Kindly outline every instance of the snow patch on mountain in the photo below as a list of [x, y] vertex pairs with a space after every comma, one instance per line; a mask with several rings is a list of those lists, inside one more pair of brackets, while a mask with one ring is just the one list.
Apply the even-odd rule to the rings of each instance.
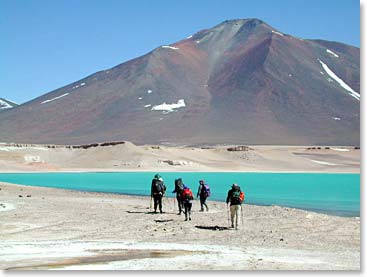
[[55, 100], [59, 99], [65, 96], [69, 95], [69, 93], [66, 93], [62, 95], [48, 100], [46, 100], [40, 103], [43, 104], [48, 103]]
[[14, 107], [7, 102], [1, 99], [0, 100], [0, 110], [3, 109], [13, 108]]
[[162, 46], [162, 48], [166, 48], [175, 50], [179, 50], [179, 48], [166, 45]]
[[71, 90], [76, 89], [85, 85], [87, 84], [85, 83], [81, 83], [81, 84], [73, 86], [72, 88], [73, 89]]
[[318, 60], [321, 64], [323, 68], [329, 76], [337, 82], [342, 87], [346, 90], [350, 92], [349, 95], [350, 95], [358, 100], [360, 100], [360, 94], [355, 91], [347, 84], [332, 71], [326, 64], [319, 59]]
[[162, 111], [173, 112], [175, 108], [176, 109], [181, 108], [186, 106], [184, 100], [185, 99], [179, 99], [177, 103], [167, 104], [165, 101], [164, 103], [159, 105], [153, 106], [151, 110], [160, 111]]
[[285, 35], [281, 33], [276, 31], [272, 30], [272, 33], [282, 36], [283, 36]]
[[148, 89], [150, 90], [147, 90], [147, 93], [150, 94], [152, 93], [152, 90]]
[[333, 55], [333, 56], [338, 58], [340, 56], [338, 55], [332, 51], [328, 49], [327, 48], [326, 52], [332, 55]]

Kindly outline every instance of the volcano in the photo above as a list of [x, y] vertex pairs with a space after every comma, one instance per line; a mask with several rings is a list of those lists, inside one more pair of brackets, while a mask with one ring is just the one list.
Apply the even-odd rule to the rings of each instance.
[[7, 142], [69, 144], [78, 144], [111, 141], [130, 141], [137, 144], [207, 145], [218, 144], [327, 145], [360, 145], [360, 52], [359, 48], [336, 42], [299, 38], [279, 31], [259, 19], [227, 20], [212, 28], [200, 31], [185, 39], [169, 45], [163, 45], [142, 56], [102, 71], [50, 92], [17, 107], [0, 112], [0, 141]]

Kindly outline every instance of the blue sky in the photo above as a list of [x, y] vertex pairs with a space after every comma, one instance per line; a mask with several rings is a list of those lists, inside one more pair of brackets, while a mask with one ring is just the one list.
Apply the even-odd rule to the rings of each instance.
[[180, 1], [176, 0], [72, 0], [0, 0], [0, 33], [2, 42], [0, 44], [0, 79], [0, 96], [18, 103], [23, 103], [100, 70], [106, 69], [133, 58], [142, 55], [163, 44], [169, 44], [184, 38], [202, 29], [209, 28], [227, 19], [244, 18], [259, 18], [280, 31], [304, 38], [318, 38], [341, 42], [360, 47], [360, 0], [195, 0]]

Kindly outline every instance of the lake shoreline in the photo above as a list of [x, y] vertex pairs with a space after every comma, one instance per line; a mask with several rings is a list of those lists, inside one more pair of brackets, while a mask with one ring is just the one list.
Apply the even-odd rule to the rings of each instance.
[[[319, 173], [298, 174], [294, 173], [281, 173], [217, 172], [162, 172], [167, 188], [166, 196], [170, 197], [174, 196], [171, 192], [175, 178], [182, 177], [185, 183], [196, 193], [198, 179], [205, 179], [212, 189], [210, 200], [224, 202], [227, 196], [227, 192], [233, 182], [240, 184], [246, 195], [246, 203], [253, 205], [268, 206], [274, 205], [299, 209], [337, 216], [350, 217], [359, 216], [359, 189], [360, 175], [351, 173], [338, 175]], [[84, 172], [26, 173], [0, 173], [0, 181], [31, 186], [50, 187], [89, 192], [111, 193], [136, 196], [150, 196], [151, 172], [138, 172]], [[319, 202], [320, 197], [328, 200]], [[304, 199], [298, 195], [307, 195]], [[355, 204], [351, 205], [349, 201], [354, 201]]]
[[[200, 213], [198, 201], [194, 200], [193, 221], [185, 222], [183, 216], [177, 216], [177, 208], [172, 198], [167, 198], [164, 203], [165, 214], [150, 214], [148, 197], [76, 191], [52, 188], [34, 187], [0, 183], [1, 202], [13, 205], [14, 209], [1, 212], [2, 220], [1, 230], [2, 240], [0, 247], [7, 259], [1, 259], [0, 268], [55, 269], [147, 269], [158, 264], [160, 269], [179, 269], [189, 266], [193, 269], [231, 269], [233, 261], [237, 261], [241, 270], [311, 270], [360, 270], [360, 218], [350, 218], [326, 215], [297, 209], [272, 206], [243, 205], [243, 220], [238, 231], [232, 230], [206, 230], [198, 227], [228, 227], [225, 204], [221, 202], [209, 201], [209, 212]], [[132, 255], [140, 249], [149, 249], [160, 255], [146, 258]], [[200, 259], [201, 254], [207, 258], [208, 264]], [[15, 252], [17, 248], [26, 250], [26, 255], [23, 250]]]
[[[360, 212], [355, 214], [351, 214], [350, 212], [344, 211], [337, 212], [335, 211], [316, 209], [310, 209], [291, 206], [269, 204], [249, 203], [248, 201], [244, 201], [246, 205], [250, 205], [262, 207], [269, 207], [276, 206], [284, 208], [289, 208], [296, 209], [304, 211], [313, 212], [331, 216], [335, 216], [351, 218], [355, 218], [360, 217]], [[25, 186], [30, 187], [34, 187], [49, 188], [68, 191], [75, 191], [89, 193], [106, 194], [127, 196], [138, 197], [143, 197], [148, 200], [150, 198], [149, 195], [142, 194], [126, 193], [113, 192], [97, 191], [90, 190], [72, 189], [73, 188], [65, 189], [67, 188], [50, 187], [44, 186], [28, 185], [12, 183], [8, 183], [8, 184]], [[176, 199], [174, 195], [168, 195], [164, 198]], [[220, 203], [225, 203], [225, 200], [219, 200], [211, 200]], [[1, 179], [0, 182], [1, 184]]]

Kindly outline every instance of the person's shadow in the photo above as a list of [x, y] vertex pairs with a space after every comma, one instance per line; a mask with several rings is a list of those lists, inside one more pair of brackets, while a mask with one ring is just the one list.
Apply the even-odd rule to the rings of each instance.
[[196, 225], [195, 227], [199, 229], [203, 229], [207, 230], [218, 231], [229, 230], [232, 228], [220, 226], [215, 225], [217, 226], [202, 226]]
[[163, 213], [151, 211], [146, 212], [144, 211], [132, 211], [128, 210], [130, 211], [126, 211], [127, 213], [134, 214], [174, 214], [176, 213], [166, 212], [163, 211]]

